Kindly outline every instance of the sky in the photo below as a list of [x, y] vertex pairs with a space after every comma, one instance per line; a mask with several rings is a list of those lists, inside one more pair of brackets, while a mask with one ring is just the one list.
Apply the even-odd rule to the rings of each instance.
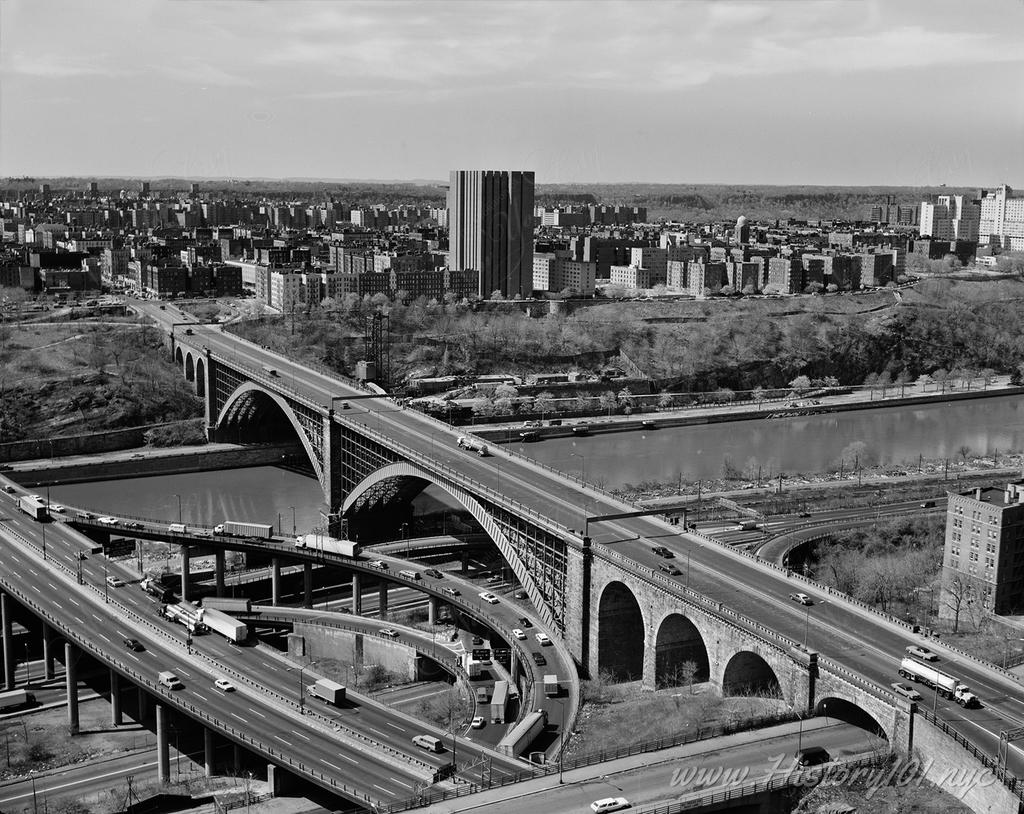
[[743, 3], [724, 0], [460, 0], [389, 1], [171, 0], [0, 0], [0, 176], [108, 176], [204, 178], [445, 179], [454, 168], [534, 169], [538, 183], [709, 183], [744, 184], [1024, 186], [1024, 0], [763, 0]]

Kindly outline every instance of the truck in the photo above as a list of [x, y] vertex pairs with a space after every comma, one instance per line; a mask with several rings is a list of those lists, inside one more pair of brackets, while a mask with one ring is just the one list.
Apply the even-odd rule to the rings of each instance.
[[744, 519], [739, 522], [739, 530], [756, 530], [758, 527], [758, 521], [754, 519]]
[[248, 598], [212, 597], [208, 596], [201, 600], [202, 607], [208, 611], [213, 608], [226, 613], [247, 613], [251, 612], [251, 600]]
[[33, 519], [37, 521], [41, 521], [46, 520], [49, 516], [48, 505], [45, 500], [36, 495], [22, 495], [18, 501], [18, 506], [21, 511], [27, 514]]
[[468, 675], [470, 679], [480, 678], [482, 665], [480, 661], [471, 658], [467, 658], [465, 666]]
[[308, 695], [316, 697], [330, 704], [338, 705], [344, 702], [346, 697], [346, 690], [345, 686], [328, 679], [319, 679], [313, 684], [308, 686], [306, 689]]
[[33, 694], [22, 689], [0, 692], [0, 712], [7, 712], [15, 709], [27, 707], [31, 705], [35, 702], [35, 698]]
[[495, 682], [490, 705], [490, 715], [492, 723], [504, 723], [509, 691], [508, 681], [500, 680]]
[[480, 457], [485, 457], [490, 454], [487, 446], [478, 440], [471, 437], [463, 435], [458, 437], [456, 442], [459, 447], [477, 453]]
[[166, 587], [158, 580], [151, 577], [146, 577], [140, 583], [140, 587], [147, 593], [157, 598], [162, 602], [168, 602], [173, 596], [172, 591]]
[[545, 696], [550, 697], [558, 697], [561, 693], [561, 687], [557, 675], [553, 674], [546, 674], [543, 679]]
[[905, 657], [902, 661], [898, 672], [900, 676], [935, 689], [939, 694], [948, 699], [954, 700], [964, 708], [979, 707], [980, 703], [977, 697], [970, 691], [968, 687], [955, 678], [913, 658]]
[[160, 614], [166, 618], [182, 625], [193, 635], [200, 635], [206, 632], [206, 627], [203, 621], [203, 609], [183, 601], [177, 604], [166, 604], [161, 606]]
[[221, 524], [216, 525], [213, 530], [214, 535], [268, 539], [273, 537], [273, 526], [269, 524], [256, 523], [243, 521], [224, 520]]
[[160, 684], [169, 689], [174, 690], [180, 689], [184, 686], [175, 673], [171, 671], [161, 671], [158, 675], [158, 680]]
[[497, 745], [497, 749], [507, 755], [514, 758], [523, 754], [537, 737], [547, 727], [548, 717], [546, 711], [539, 709], [525, 716]]
[[308, 549], [322, 553], [327, 553], [350, 557], [357, 557], [360, 552], [359, 544], [350, 540], [337, 539], [322, 535], [314, 534], [306, 534], [296, 537], [295, 547]]
[[248, 640], [249, 632], [247, 624], [232, 617], [220, 610], [215, 608], [203, 607], [202, 622], [209, 630], [221, 634], [231, 642], [237, 644]]

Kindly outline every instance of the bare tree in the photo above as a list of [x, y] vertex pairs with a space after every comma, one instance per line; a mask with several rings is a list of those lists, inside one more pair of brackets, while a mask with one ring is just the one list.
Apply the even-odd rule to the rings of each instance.
[[974, 585], [966, 577], [956, 576], [944, 586], [941, 602], [953, 612], [953, 634], [958, 632], [961, 613], [976, 600], [976, 591]]

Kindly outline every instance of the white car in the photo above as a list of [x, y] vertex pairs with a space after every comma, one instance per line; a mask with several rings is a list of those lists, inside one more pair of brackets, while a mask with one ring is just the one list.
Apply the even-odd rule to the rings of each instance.
[[591, 803], [591, 810], [597, 814], [603, 814], [629, 808], [630, 804], [626, 798], [622, 797], [615, 797], [611, 798], [602, 798]]
[[123, 580], [116, 576], [111, 575], [106, 578], [106, 581], [109, 586], [114, 588], [123, 587], [125, 584]]
[[938, 661], [938, 655], [926, 648], [916, 645], [912, 645], [905, 648], [906, 653], [911, 656], [927, 661]]
[[388, 570], [388, 564], [381, 560], [372, 560], [367, 564], [373, 567], [384, 570]]
[[499, 600], [494, 594], [484, 591], [486, 592], [481, 592], [477, 595], [486, 602], [493, 604], [498, 604]]
[[51, 511], [57, 513], [62, 513], [60, 514], [66, 513], [66, 507], [62, 505], [58, 504], [54, 504], [49, 507]]
[[380, 635], [385, 637], [392, 638], [397, 638], [399, 634], [393, 629], [387, 628], [380, 631]]
[[539, 632], [535, 634], [536, 641], [542, 646], [548, 646], [552, 644], [551, 639], [545, 633]]
[[519, 628], [512, 629], [512, 635], [518, 640], [524, 640], [527, 638], [525, 633]]
[[220, 678], [215, 681], [215, 687], [220, 690], [224, 692], [230, 692], [235, 690], [235, 686], [231, 682], [224, 678]]
[[788, 597], [792, 600], [800, 604], [809, 606], [814, 604], [812, 599], [804, 593], [793, 593]]
[[471, 728], [478, 729], [482, 729], [485, 725], [485, 718], [481, 716], [477, 716], [472, 719], [471, 724]]
[[118, 522], [118, 518], [111, 516], [102, 516], [97, 519], [97, 522], [106, 525], [116, 525]]
[[923, 699], [920, 693], [908, 685], [899, 682], [895, 682], [890, 685], [894, 692], [912, 701], [919, 701]]

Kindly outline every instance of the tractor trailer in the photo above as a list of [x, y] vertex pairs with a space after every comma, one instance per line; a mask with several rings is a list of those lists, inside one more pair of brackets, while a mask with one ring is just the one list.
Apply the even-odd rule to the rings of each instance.
[[202, 617], [202, 623], [212, 631], [221, 634], [231, 642], [237, 644], [245, 641], [248, 637], [249, 633], [247, 624], [238, 620], [215, 608], [204, 607]]
[[204, 609], [215, 609], [227, 613], [247, 613], [251, 612], [251, 600], [247, 598], [215, 597], [207, 596], [200, 601]]
[[140, 587], [147, 593], [155, 597], [163, 602], [169, 601], [173, 596], [172, 591], [166, 587], [158, 580], [151, 577], [143, 579], [140, 583]]
[[543, 680], [544, 688], [544, 692], [547, 697], [558, 697], [561, 693], [561, 687], [557, 675], [553, 674], [545, 674]]
[[316, 534], [307, 534], [296, 537], [295, 548], [303, 548], [313, 551], [350, 557], [359, 556], [360, 548], [359, 544], [350, 540], [342, 540]]
[[49, 517], [48, 506], [46, 501], [35, 495], [24, 495], [19, 498], [18, 505], [19, 509], [37, 521], [45, 520]]
[[472, 452], [476, 452], [480, 457], [485, 457], [490, 454], [487, 446], [478, 440], [469, 436], [459, 436], [457, 439], [457, 444], [459, 447]]
[[165, 618], [183, 625], [192, 635], [199, 635], [205, 633], [207, 629], [203, 621], [203, 609], [184, 601], [177, 604], [168, 604], [161, 607], [160, 612]]
[[273, 535], [273, 525], [241, 521], [226, 520], [213, 528], [214, 535], [266, 539], [270, 539]]
[[524, 717], [497, 745], [497, 749], [511, 757], [518, 757], [524, 753], [535, 739], [545, 730], [548, 720], [547, 713], [543, 710], [538, 709]]
[[955, 678], [913, 658], [903, 658], [899, 671], [900, 676], [932, 688], [945, 698], [954, 700], [964, 708], [968, 708], [980, 706], [980, 702], [967, 686], [961, 683]]
[[346, 690], [345, 686], [331, 680], [325, 679], [319, 679], [313, 684], [308, 686], [306, 691], [308, 695], [316, 697], [328, 703], [335, 705], [339, 705], [345, 701], [346, 694]]

